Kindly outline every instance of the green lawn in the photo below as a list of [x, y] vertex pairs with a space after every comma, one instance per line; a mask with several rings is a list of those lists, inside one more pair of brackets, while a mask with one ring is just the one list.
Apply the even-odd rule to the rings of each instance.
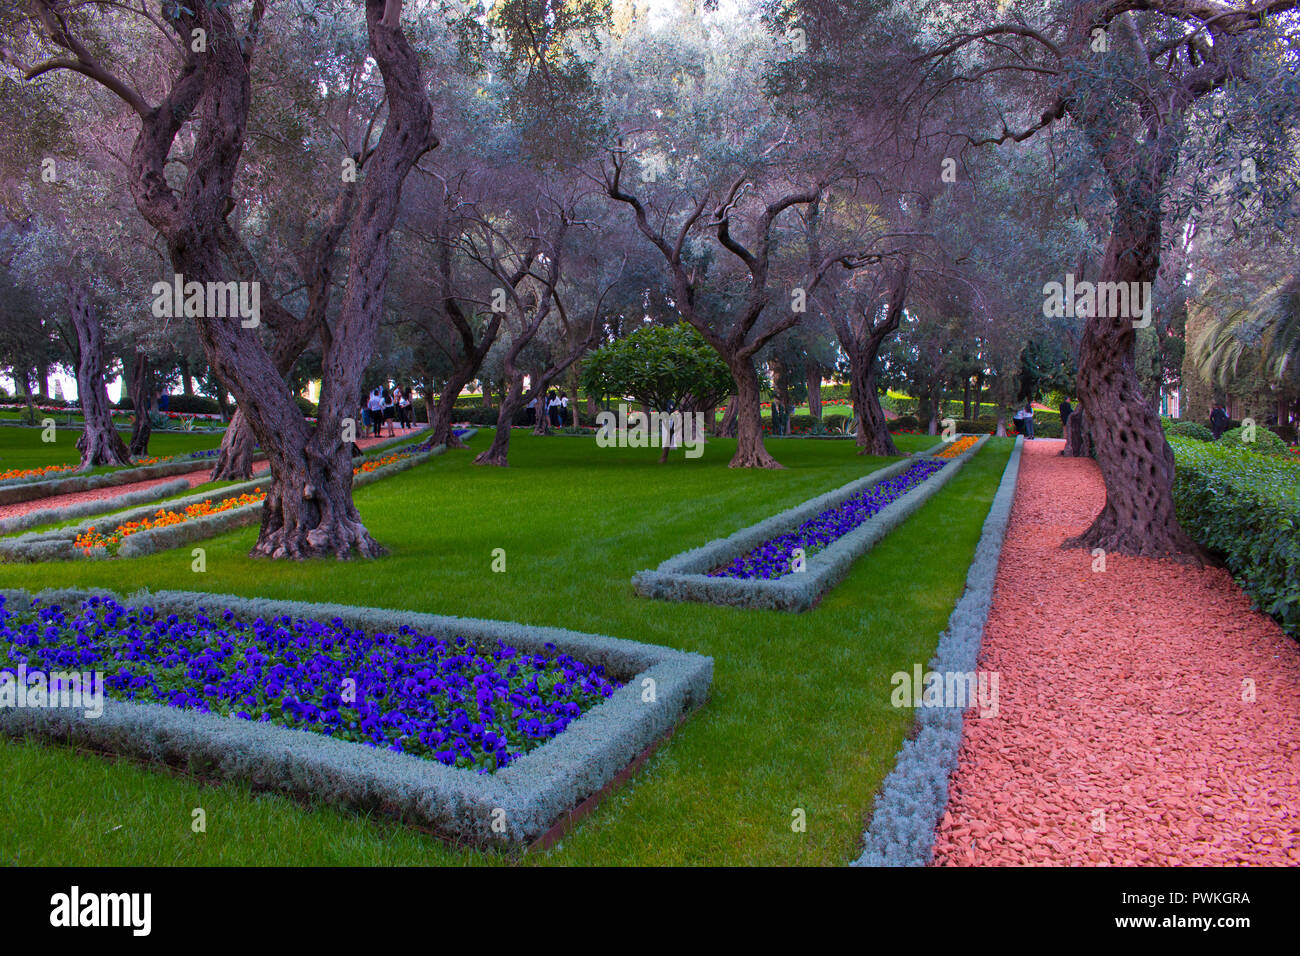
[[[889, 706], [890, 674], [929, 659], [958, 594], [1013, 441], [995, 439], [920, 511], [866, 556], [816, 610], [800, 615], [646, 601], [632, 595], [631, 573], [862, 475], [883, 463], [855, 456], [852, 443], [772, 439], [768, 447], [788, 468], [775, 473], [726, 469], [734, 442], [711, 440], [702, 459], [656, 465], [657, 450], [598, 449], [593, 441], [541, 439], [515, 433], [509, 470], [476, 468], [463, 450], [359, 491], [356, 499], [371, 531], [393, 553], [374, 563], [272, 563], [244, 557], [256, 534], [251, 528], [207, 542], [207, 573], [192, 573], [189, 548], [139, 559], [87, 564], [0, 566], [2, 586], [87, 585], [191, 589], [306, 600], [330, 600], [567, 627], [697, 651], [715, 657], [713, 697], [641, 770], [554, 849], [522, 858], [532, 864], [843, 864], [856, 855], [866, 813], [915, 715]], [[209, 786], [151, 769], [41, 745], [0, 743], [0, 772], [8, 798], [0, 803], [0, 864], [474, 864], [518, 859], [448, 847], [433, 837], [331, 807], [310, 808], [231, 785]], [[910, 452], [934, 444], [926, 436], [901, 436], [898, 443]], [[506, 549], [507, 573], [490, 572], [493, 548]], [[207, 833], [191, 832], [192, 810], [206, 810]], [[791, 832], [791, 812], [806, 811], [807, 833]], [[480, 450], [491, 438], [485, 429], [471, 443]]]
[[[76, 464], [79, 459], [76, 443], [81, 434], [80, 430], [56, 428], [53, 442], [42, 441], [44, 430], [38, 427], [0, 427], [0, 471], [18, 468], [31, 468], [54, 464]], [[149, 452], [150, 456], [163, 457], [186, 452], [219, 447], [222, 433], [197, 434], [178, 432], [156, 432], [150, 437]], [[118, 429], [124, 440], [129, 442], [131, 431]]]

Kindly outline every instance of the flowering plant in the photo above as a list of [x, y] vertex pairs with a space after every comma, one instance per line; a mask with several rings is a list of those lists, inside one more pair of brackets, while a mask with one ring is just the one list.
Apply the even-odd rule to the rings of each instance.
[[726, 565], [709, 572], [709, 576], [748, 579], [774, 579], [796, 572], [795, 550], [801, 550], [805, 558], [849, 533], [875, 514], [943, 468], [945, 463], [926, 459], [919, 459], [897, 476], [877, 483], [806, 521], [790, 532], [772, 538]]
[[36, 477], [73, 470], [78, 466], [69, 464], [70, 465], [51, 465], [34, 468], [18, 468], [0, 472], [0, 481], [22, 478]]
[[957, 457], [963, 453], [977, 442], [978, 438], [971, 436], [962, 436], [946, 446], [944, 449], [929, 457], [940, 459], [949, 459]]
[[75, 610], [34, 602], [30, 609], [10, 609], [0, 595], [0, 669], [100, 671], [108, 697], [280, 725], [435, 760], [443, 764], [491, 773], [561, 733], [575, 718], [613, 694], [620, 685], [604, 677], [604, 667], [585, 664], [545, 644], [545, 653], [524, 653], [497, 640], [495, 648], [478, 647], [462, 637], [437, 637], [401, 625], [394, 634], [351, 629], [339, 618], [321, 621], [286, 616], [240, 621], [230, 609], [200, 609], [192, 615], [158, 614], [151, 606], [123, 606], [111, 598], [89, 597]]

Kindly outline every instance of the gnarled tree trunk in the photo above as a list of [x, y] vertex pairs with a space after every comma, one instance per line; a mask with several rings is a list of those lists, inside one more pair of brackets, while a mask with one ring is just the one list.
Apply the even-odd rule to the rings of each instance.
[[869, 354], [850, 352], [850, 386], [851, 398], [857, 421], [856, 441], [860, 455], [897, 457], [900, 453], [892, 439], [884, 412], [879, 400], [874, 365], [875, 353], [881, 339], [875, 339], [876, 348], [871, 348]]
[[759, 380], [752, 361], [747, 354], [728, 358], [727, 363], [737, 388], [734, 405], [736, 412], [737, 438], [737, 449], [729, 464], [730, 468], [747, 468], [756, 467], [778, 469], [784, 467], [769, 454], [763, 442]]
[[473, 464], [508, 467], [508, 459], [511, 425], [515, 413], [522, 404], [523, 392], [522, 376], [513, 376], [509, 381], [499, 407], [497, 424], [493, 441], [488, 449], [476, 456]]
[[455, 368], [440, 391], [436, 405], [428, 402], [431, 433], [430, 441], [435, 445], [444, 444], [448, 449], [468, 447], [452, 432], [452, 421], [455, 400], [473, 376], [473, 370], [466, 367]]
[[147, 354], [136, 350], [129, 379], [129, 390], [134, 412], [133, 430], [129, 447], [129, 452], [132, 457], [146, 456], [151, 433], [151, 390]]
[[[1135, 344], [1134, 316], [1095, 315], [1088, 317], [1081, 342], [1077, 383], [1081, 404], [1086, 413], [1107, 493], [1104, 509], [1084, 533], [1065, 542], [1066, 547], [1100, 548], [1126, 554], [1154, 556], [1189, 556], [1199, 561], [1200, 550], [1178, 524], [1173, 497], [1174, 459], [1157, 416], [1141, 391], [1134, 360]], [[1158, 267], [1161, 234], [1160, 203], [1156, 202], [1118, 208], [1099, 278], [1102, 282], [1153, 282]]]
[[736, 431], [737, 413], [737, 401], [736, 396], [732, 394], [729, 398], [722, 417], [715, 426], [715, 434], [720, 437], [734, 437]]
[[85, 288], [79, 285], [69, 286], [67, 294], [70, 316], [78, 339], [78, 358], [77, 375], [79, 398], [85, 426], [76, 446], [81, 456], [80, 469], [87, 470], [102, 465], [125, 465], [129, 463], [129, 451], [112, 423], [111, 408], [103, 375], [104, 347], [102, 327]]
[[1065, 436], [1066, 444], [1060, 454], [1066, 457], [1089, 457], [1091, 453], [1087, 419], [1081, 406], [1074, 410], [1070, 416], [1065, 427]]
[[224, 433], [218, 454], [210, 477], [212, 481], [229, 480], [247, 480], [251, 478], [256, 441], [244, 415], [240, 409], [236, 408]]
[[821, 381], [823, 370], [818, 363], [809, 361], [806, 372], [809, 413], [814, 419], [822, 419]]

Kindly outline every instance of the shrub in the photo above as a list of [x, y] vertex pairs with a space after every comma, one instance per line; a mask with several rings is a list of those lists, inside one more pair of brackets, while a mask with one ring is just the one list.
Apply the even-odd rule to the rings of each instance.
[[1255, 440], [1251, 442], [1243, 442], [1244, 431], [1243, 427], [1236, 427], [1224, 433], [1218, 441], [1225, 446], [1234, 446], [1238, 448], [1245, 448], [1258, 454], [1267, 455], [1284, 455], [1288, 454], [1286, 443], [1275, 433], [1265, 428], [1256, 426], [1255, 431]]
[[914, 415], [908, 414], [893, 420], [888, 423], [888, 430], [892, 433], [896, 433], [906, 431], [917, 431], [921, 428], [918, 420]]
[[1171, 420], [1164, 425], [1167, 436], [1188, 438], [1204, 442], [1213, 441], [1213, 432], [1206, 425], [1193, 421], [1187, 421]]
[[919, 411], [919, 399], [886, 395], [879, 397], [882, 408], [892, 411], [903, 417], [913, 416]]
[[166, 411], [184, 414], [220, 414], [220, 405], [215, 399], [198, 395], [181, 395], [168, 395], [168, 405]]
[[1170, 442], [1176, 459], [1175, 498], [1179, 522], [1202, 545], [1224, 556], [1229, 570], [1260, 609], [1276, 618], [1291, 635], [1300, 635], [1300, 509], [1300, 465], [1292, 461], [1248, 453], [1240, 443], [1202, 442], [1174, 436]]

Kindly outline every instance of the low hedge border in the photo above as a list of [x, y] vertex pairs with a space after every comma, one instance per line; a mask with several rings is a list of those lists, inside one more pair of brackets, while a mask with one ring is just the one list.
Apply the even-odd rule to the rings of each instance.
[[[257, 502], [226, 511], [174, 525], [142, 531], [125, 539], [118, 551], [119, 557], [137, 557], [211, 537], [257, 521], [262, 502]], [[110, 557], [104, 549], [96, 549], [88, 556], [75, 550], [72, 543], [78, 535], [97, 524], [100, 520], [88, 520], [77, 524], [42, 532], [32, 532], [7, 540], [0, 540], [0, 560], [31, 563], [58, 560], [105, 559]], [[353, 488], [361, 487], [419, 464], [446, 451], [441, 445], [427, 451], [353, 477]], [[271, 479], [268, 474], [258, 478], [219, 488], [221, 497], [232, 497], [255, 490]], [[167, 502], [168, 507], [178, 509], [213, 498], [216, 494], [210, 489]], [[113, 521], [120, 523], [151, 517], [159, 509], [149, 506], [113, 515]], [[354, 458], [354, 462], [367, 460], [369, 455]]]
[[[263, 503], [259, 501], [222, 512], [173, 525], [150, 529], [128, 536], [119, 547], [117, 556], [123, 558], [139, 557], [175, 548], [260, 521]], [[445, 446], [439, 445], [425, 453], [415, 454], [353, 477], [353, 489], [358, 488], [409, 469], [445, 451]]]
[[[527, 652], [548, 653], [547, 644], [588, 663], [600, 665], [626, 685], [573, 722], [562, 734], [492, 775], [447, 767], [435, 761], [339, 740], [307, 731], [146, 704], [106, 699], [102, 717], [86, 718], [81, 710], [62, 708], [0, 708], [0, 734], [82, 746], [182, 769], [201, 777], [244, 782], [253, 787], [396, 817], [430, 829], [452, 841], [478, 846], [525, 847], [587, 798], [602, 791], [633, 760], [707, 700], [712, 679], [713, 659], [661, 646], [547, 627], [347, 605], [270, 600], [183, 591], [140, 592], [126, 599], [100, 590], [54, 590], [37, 593], [0, 589], [8, 602], [39, 598], [49, 603], [69, 603], [105, 593], [124, 604], [145, 601], [160, 611], [190, 616], [201, 608], [230, 608], [240, 619], [286, 615], [328, 620], [339, 617], [350, 627], [393, 632], [404, 624], [428, 634], [462, 636], [484, 649], [495, 649], [498, 639]], [[499, 819], [505, 832], [492, 829]]]
[[0, 536], [14, 534], [43, 526], [124, 509], [147, 502], [156, 501], [185, 492], [190, 488], [189, 480], [181, 478], [162, 484], [112, 497], [82, 502], [51, 509], [47, 508], [0, 520]]
[[14, 504], [58, 495], [82, 492], [193, 472], [211, 466], [211, 459], [190, 459], [185, 460], [160, 462], [152, 465], [122, 467], [111, 471], [92, 474], [71, 475], [52, 479], [15, 479], [15, 483], [10, 483], [0, 487], [0, 505]]
[[[919, 707], [916, 733], [905, 741], [876, 801], [861, 855], [851, 866], [925, 866], [932, 858], [935, 830], [948, 804], [950, 775], [957, 768], [964, 716], [963, 709], [955, 707]], [[1024, 438], [1018, 437], [985, 521], [966, 580], [966, 588], [955, 606], [928, 669], [940, 673], [970, 673], [975, 671], [992, 602], [997, 569], [1014, 498]]]
[[[874, 484], [902, 473], [913, 463], [911, 456], [732, 534], [667, 559], [654, 570], [642, 570], [633, 577], [633, 586], [640, 596], [673, 601], [694, 601], [728, 606], [797, 612], [807, 610], [848, 573], [851, 565], [941, 489], [988, 440], [985, 436], [939, 471], [844, 536], [806, 559], [804, 572], [772, 580], [749, 580], [708, 576], [707, 572], [790, 530]], [[923, 457], [945, 446], [941, 443], [914, 457]]]

